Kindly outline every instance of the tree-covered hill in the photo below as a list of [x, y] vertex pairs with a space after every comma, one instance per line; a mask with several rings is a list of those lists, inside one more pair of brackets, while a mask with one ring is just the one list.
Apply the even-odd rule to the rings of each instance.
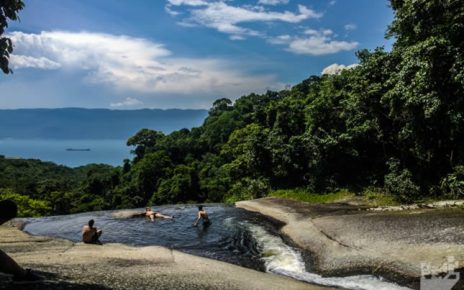
[[118, 184], [119, 169], [108, 165], [90, 164], [82, 167], [72, 168], [32, 159], [9, 159], [0, 155], [0, 199], [13, 199], [19, 204], [20, 214], [25, 216], [36, 215], [62, 214], [111, 208], [114, 204], [109, 204], [105, 201], [112, 199], [104, 195]]
[[313, 76], [288, 90], [261, 95], [251, 94], [240, 98], [233, 104], [229, 99], [216, 100], [203, 125], [190, 131], [184, 130], [168, 135], [144, 129], [128, 141], [136, 147], [136, 155], [124, 176], [140, 195], [141, 203], [163, 203], [203, 199], [218, 201], [230, 198], [246, 198], [263, 196], [271, 189], [304, 187], [310, 191], [323, 192], [345, 187], [359, 192], [368, 187], [376, 187], [402, 201], [411, 201], [426, 196], [458, 197], [463, 195], [464, 182], [464, 2], [449, 0], [392, 0], [391, 4], [395, 17], [386, 34], [397, 41], [389, 52], [379, 48], [373, 51], [362, 50], [357, 53], [359, 65], [338, 75]]

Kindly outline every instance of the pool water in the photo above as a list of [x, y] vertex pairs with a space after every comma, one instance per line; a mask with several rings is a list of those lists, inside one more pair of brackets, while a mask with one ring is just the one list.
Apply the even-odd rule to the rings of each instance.
[[91, 212], [71, 215], [29, 219], [24, 230], [32, 234], [64, 238], [77, 242], [81, 240], [81, 228], [91, 219], [95, 219], [95, 226], [104, 230], [100, 240], [104, 243], [121, 243], [136, 246], [158, 245], [201, 256], [215, 259], [262, 271], [271, 272], [292, 277], [299, 280], [321, 285], [341, 287], [347, 289], [407, 289], [396, 284], [385, 281], [381, 278], [369, 275], [360, 275], [345, 277], [323, 277], [310, 271], [311, 265], [300, 250], [285, 243], [279, 233], [278, 225], [260, 215], [230, 206], [219, 204], [210, 204], [205, 207], [211, 221], [211, 225], [206, 227], [200, 222], [196, 228], [192, 225], [196, 218], [197, 207], [189, 205], [179, 205], [155, 207], [155, 211], [176, 217], [172, 219], [157, 219], [153, 222], [144, 218], [131, 218], [132, 214], [143, 212], [143, 209], [116, 211], [107, 211]]

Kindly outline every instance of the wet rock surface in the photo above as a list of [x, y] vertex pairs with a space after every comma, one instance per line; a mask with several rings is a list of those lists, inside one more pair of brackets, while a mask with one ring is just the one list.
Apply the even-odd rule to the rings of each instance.
[[264, 273], [209, 259], [198, 257], [157, 246], [141, 247], [132, 247], [120, 244], [90, 245], [52, 238], [31, 236], [10, 225], [2, 225], [0, 229], [0, 248], [11, 256], [22, 266], [34, 269], [34, 271], [44, 277], [46, 281], [30, 284], [18, 284], [12, 281], [11, 276], [0, 273], [0, 289], [142, 289], [263, 289], [267, 290], [276, 289], [328, 289], [300, 282], [281, 276]]
[[[460, 208], [434, 209], [428, 209], [420, 208], [412, 210], [372, 212], [366, 207], [342, 203], [315, 205], [289, 200], [274, 198], [266, 198], [257, 200], [238, 202], [236, 206], [258, 212], [286, 223], [281, 232], [286, 235], [300, 247], [310, 252], [314, 260], [314, 271], [328, 275], [347, 275], [357, 273], [378, 274], [404, 285], [414, 288], [419, 288], [419, 282], [421, 275], [421, 263], [427, 263], [436, 269], [434, 274], [439, 274], [439, 269], [451, 256], [457, 262], [460, 268], [464, 266], [464, 210]], [[460, 282], [454, 289], [464, 289], [464, 275]]]

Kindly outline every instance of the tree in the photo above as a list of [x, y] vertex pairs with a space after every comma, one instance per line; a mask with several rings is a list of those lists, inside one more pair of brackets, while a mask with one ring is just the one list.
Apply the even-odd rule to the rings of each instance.
[[179, 165], [174, 168], [172, 176], [168, 178], [161, 180], [156, 193], [152, 197], [150, 201], [151, 204], [159, 204], [172, 203], [193, 201], [197, 199], [198, 189], [196, 174], [194, 168], [184, 165]]
[[133, 193], [141, 198], [139, 206], [145, 205], [157, 189], [161, 181], [170, 171], [173, 165], [171, 160], [165, 151], [155, 151], [157, 152], [147, 153], [144, 158], [134, 165], [131, 171], [132, 177], [132, 181], [135, 185], [137, 192]]
[[232, 109], [232, 105], [231, 107], [232, 102], [230, 99], [226, 98], [222, 98], [217, 100], [213, 103], [213, 107], [210, 109], [209, 114], [211, 116], [216, 116], [221, 114], [226, 111], [230, 111]]
[[17, 204], [19, 213], [17, 214], [21, 217], [40, 216], [49, 215], [52, 211], [50, 205], [47, 201], [34, 199], [24, 195], [21, 195], [12, 191], [9, 189], [4, 189], [0, 188], [0, 200], [9, 199], [15, 201]]
[[10, 55], [13, 51], [13, 45], [11, 39], [7, 37], [2, 37], [5, 31], [8, 26], [8, 20], [12, 20], [15, 21], [19, 19], [18, 13], [24, 6], [23, 0], [1, 0], [0, 3], [0, 69], [6, 74], [12, 73], [12, 71], [9, 67], [9, 59]]
[[228, 173], [233, 180], [237, 180], [246, 177], [252, 177], [269, 176], [269, 172], [272, 168], [270, 154], [267, 145], [267, 137], [269, 133], [268, 129], [264, 128], [259, 125], [253, 123], [241, 129], [236, 130], [231, 134], [227, 143], [222, 147], [221, 156], [229, 162], [222, 166]]
[[389, 117], [393, 120], [397, 137], [395, 141], [400, 150], [400, 156], [397, 156], [402, 166], [409, 169], [424, 191], [433, 186], [456, 166], [464, 162], [464, 151], [462, 147], [464, 140], [464, 120], [462, 116], [464, 109], [464, 101], [462, 97], [464, 91], [464, 2], [451, 0], [425, 0], [409, 1], [391, 0], [392, 6], [395, 12], [395, 17], [386, 35], [397, 38], [391, 53], [398, 61], [396, 72], [391, 73], [389, 82], [394, 86], [382, 97], [382, 101], [390, 107]]
[[147, 153], [157, 151], [165, 136], [162, 132], [149, 129], [141, 129], [136, 135], [128, 139], [127, 144], [129, 146], [135, 146], [135, 149], [131, 153], [136, 155], [134, 162], [142, 159]]

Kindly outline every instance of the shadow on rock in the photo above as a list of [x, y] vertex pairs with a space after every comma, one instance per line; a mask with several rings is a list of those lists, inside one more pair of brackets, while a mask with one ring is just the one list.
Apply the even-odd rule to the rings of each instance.
[[75, 290], [79, 289], [100, 290], [105, 290], [112, 289], [107, 287], [95, 284], [73, 282], [69, 281], [65, 281], [60, 277], [54, 273], [45, 272], [39, 271], [33, 271], [45, 279], [43, 281], [31, 282], [19, 282], [13, 281], [12, 277], [8, 275], [4, 275], [0, 273], [0, 289], [28, 290], [37, 290], [58, 289]]

